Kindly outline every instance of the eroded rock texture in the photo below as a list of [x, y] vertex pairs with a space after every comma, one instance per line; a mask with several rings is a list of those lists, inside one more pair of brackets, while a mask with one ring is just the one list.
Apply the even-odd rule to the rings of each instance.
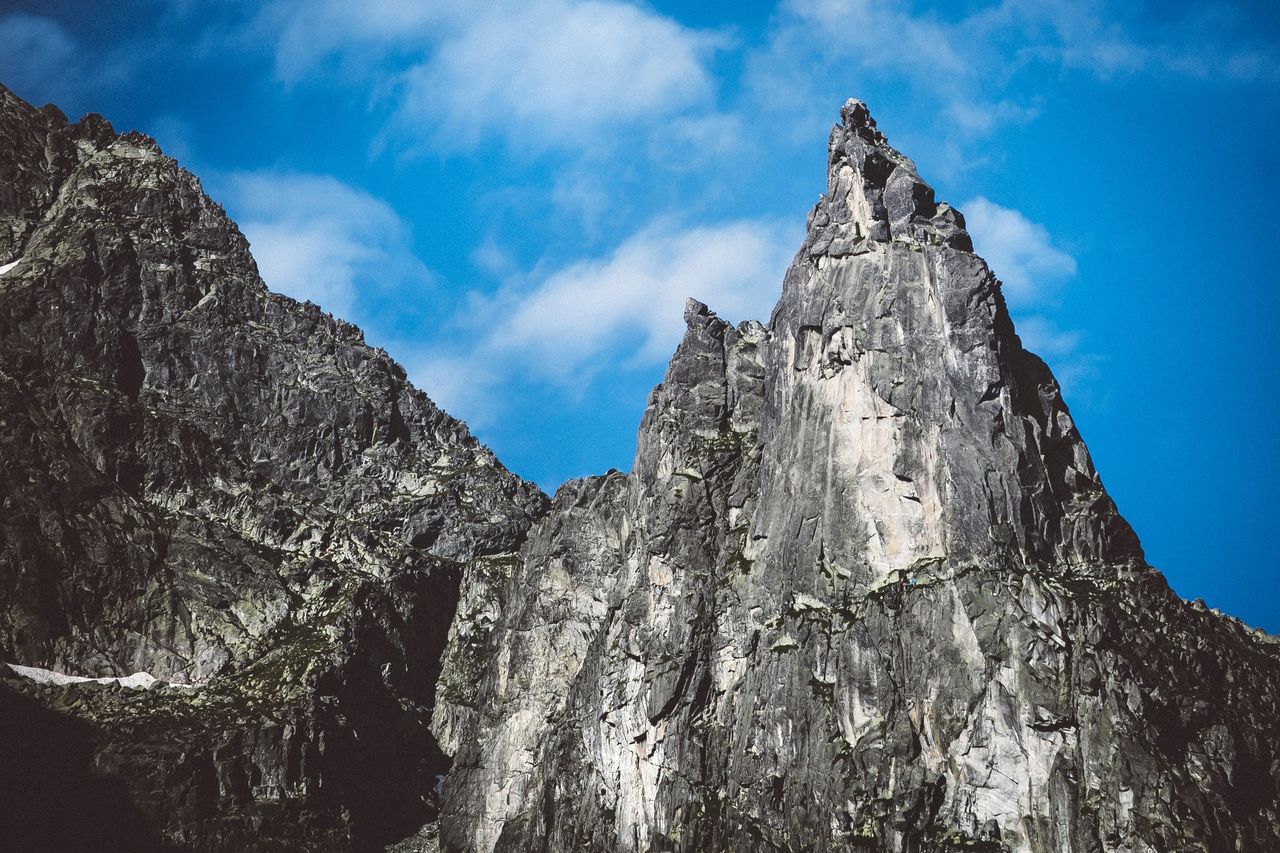
[[829, 181], [770, 323], [731, 327], [691, 301], [686, 334], [644, 416], [633, 470], [565, 484], [550, 504], [406, 382], [403, 370], [348, 325], [265, 289], [241, 234], [194, 180], [145, 137], [28, 106], [0, 87], [0, 660], [0, 718], [0, 848], [20, 850], [184, 850], [729, 851], [1278, 851], [1280, 846], [1280, 643], [1172, 594], [1107, 496], [1047, 366], [1020, 347], [992, 272], [974, 254], [960, 214], [941, 202], [852, 100], [830, 140]]
[[1049, 370], [1015, 336], [996, 278], [973, 250], [960, 212], [936, 200], [909, 160], [890, 147], [861, 103], [850, 101], [830, 139], [829, 180], [768, 328], [751, 323], [732, 329], [695, 302], [687, 310], [688, 331], [645, 414], [633, 472], [567, 484], [530, 535], [519, 561], [464, 582], [464, 607], [492, 614], [487, 627], [454, 625], [472, 652], [447, 656], [444, 683], [459, 684], [438, 706], [434, 729], [457, 756], [446, 786], [441, 839], [449, 850], [751, 850], [1268, 851], [1280, 849], [1280, 648], [1276, 640], [1174, 597], [1107, 496]]
[[37, 112], [0, 86], [0, 563], [0, 660], [81, 676], [125, 676], [142, 671], [168, 683], [143, 691], [112, 685], [39, 685], [26, 678], [0, 681], [2, 848], [56, 850], [377, 848], [412, 832], [434, 815], [437, 784], [449, 763], [428, 728], [442, 654], [467, 564], [516, 551], [547, 498], [509, 472], [456, 421], [407, 383], [403, 369], [351, 326], [264, 288], [242, 234], [192, 177], [141, 134], [118, 135], [98, 116], [71, 124], [51, 106]]

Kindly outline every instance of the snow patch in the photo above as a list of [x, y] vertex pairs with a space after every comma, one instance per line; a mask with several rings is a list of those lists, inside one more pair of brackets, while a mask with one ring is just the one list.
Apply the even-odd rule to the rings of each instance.
[[0, 264], [0, 275], [3, 275], [7, 273], [11, 270], [19, 263], [21, 259], [19, 259], [6, 264]]
[[105, 685], [116, 684], [126, 688], [148, 690], [158, 684], [165, 684], [176, 687], [189, 688], [191, 685], [164, 683], [147, 672], [137, 672], [131, 675], [122, 677], [99, 677], [95, 678], [70, 675], [42, 668], [23, 666], [15, 664], [6, 664], [11, 671], [21, 677], [42, 684], [59, 686], [92, 682]]

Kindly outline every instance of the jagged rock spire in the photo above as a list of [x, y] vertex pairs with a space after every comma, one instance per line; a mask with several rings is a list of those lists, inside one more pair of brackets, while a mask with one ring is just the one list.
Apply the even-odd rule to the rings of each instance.
[[[941, 203], [855, 100], [831, 135], [830, 177], [770, 323], [732, 326], [690, 301], [685, 335], [643, 416], [633, 471], [566, 483], [551, 506], [406, 381], [403, 371], [346, 324], [265, 290], [239, 233], [193, 179], [143, 137], [33, 109], [0, 91], [0, 265], [0, 347], [0, 660], [103, 677], [144, 669], [193, 686], [125, 679], [148, 690], [47, 685], [0, 665], [0, 724], [5, 725], [0, 836], [13, 847], [53, 800], [69, 806], [38, 827], [37, 849], [249, 849], [516, 851], [878, 850], [905, 853], [1280, 849], [1280, 657], [1275, 640], [1177, 599], [1151, 567], [1102, 487], [1048, 368], [1019, 345], [993, 273], [972, 253], [960, 214]], [[436, 776], [448, 769], [439, 826], [412, 831], [433, 815]]]
[[[761, 435], [772, 450], [776, 482], [791, 507], [798, 490], [831, 495], [823, 504], [830, 532], [815, 534], [815, 546], [865, 569], [869, 582], [919, 560], [983, 558], [1064, 566], [1142, 557], [1137, 541], [1105, 494], [1051, 374], [1040, 360], [1023, 350], [1014, 332], [995, 276], [973, 252], [960, 212], [937, 201], [909, 159], [892, 149], [861, 101], [849, 101], [830, 137], [828, 191], [811, 213], [806, 241], [788, 275], [770, 326], [791, 370], [779, 372], [768, 386], [774, 419], [767, 419]], [[804, 419], [787, 416], [788, 410], [803, 410]]]
[[[488, 637], [493, 662], [467, 701], [474, 711], [447, 786], [441, 835], [448, 850], [882, 850], [886, 851], [1156, 849], [1280, 843], [1273, 829], [1233, 811], [1228, 775], [1277, 762], [1274, 748], [1248, 736], [1233, 739], [1248, 760], [1217, 762], [1213, 784], [1193, 769], [1210, 746], [1167, 756], [1163, 743], [1182, 727], [1162, 704], [1153, 723], [1132, 691], [1203, 697], [1229, 725], [1255, 725], [1278, 707], [1280, 659], [1236, 626], [1206, 619], [1171, 596], [1104, 490], [1047, 366], [1020, 346], [992, 271], [974, 254], [960, 212], [936, 200], [910, 160], [891, 148], [862, 103], [850, 100], [831, 136], [828, 182], [768, 326], [729, 327], [696, 302], [685, 312], [688, 330], [643, 418], [634, 473], [568, 484], [532, 537], [508, 584], [501, 626]], [[1201, 681], [1217, 666], [1245, 670], [1263, 655], [1266, 675], [1243, 704], [1207, 696]], [[1180, 652], [1207, 642], [1231, 648], [1232, 662]], [[1268, 816], [1279, 809], [1273, 785], [1263, 799]], [[1128, 648], [1155, 630], [1165, 639]], [[1171, 814], [1213, 815], [1181, 822]]]
[[891, 147], [863, 102], [851, 99], [841, 108], [842, 123], [833, 128], [828, 143], [828, 191], [810, 215], [806, 249], [815, 256], [844, 257], [865, 241], [907, 240], [923, 244], [944, 244], [971, 252], [973, 246], [964, 230], [964, 218], [946, 203], [936, 204], [933, 190], [919, 178], [914, 162]]

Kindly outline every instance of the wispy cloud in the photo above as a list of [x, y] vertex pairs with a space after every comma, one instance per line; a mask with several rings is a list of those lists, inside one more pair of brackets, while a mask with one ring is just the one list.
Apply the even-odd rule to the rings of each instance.
[[667, 222], [655, 223], [631, 236], [606, 256], [576, 262], [541, 274], [528, 281], [513, 282], [495, 296], [473, 295], [464, 309], [461, 324], [477, 330], [466, 349], [423, 355], [415, 371], [442, 402], [469, 417], [484, 416], [492, 389], [513, 378], [531, 379], [562, 391], [584, 388], [605, 369], [649, 368], [667, 361], [683, 333], [683, 308], [686, 297], [701, 299], [727, 319], [766, 318], [779, 291], [782, 276], [800, 235], [769, 221], [734, 221], [686, 228]]
[[[901, 86], [911, 98], [927, 102], [952, 135], [968, 138], [984, 136], [1002, 124], [1032, 118], [1035, 105], [1015, 103], [1003, 94], [1004, 85], [1021, 60], [1015, 55], [1003, 55], [991, 33], [997, 29], [991, 19], [1003, 6], [945, 19], [931, 10], [920, 10], [906, 0], [783, 0], [767, 43], [748, 58], [747, 82], [754, 99], [773, 111], [795, 112], [797, 104], [820, 105], [835, 102], [840, 94], [877, 92], [887, 85]], [[817, 117], [804, 115], [806, 125]]]
[[1039, 356], [1051, 366], [1060, 385], [1069, 391], [1073, 401], [1093, 402], [1091, 380], [1097, 376], [1103, 357], [1082, 347], [1083, 336], [1080, 332], [1061, 329], [1049, 318], [1036, 314], [1019, 316], [1016, 322], [1016, 330], [1025, 348]]
[[1043, 357], [1050, 360], [1066, 358], [1075, 355], [1082, 340], [1079, 332], [1065, 331], [1058, 328], [1045, 318], [1037, 315], [1031, 315], [1019, 320], [1017, 331], [1025, 347]]
[[390, 287], [419, 292], [432, 281], [432, 274], [414, 253], [408, 226], [386, 202], [330, 176], [256, 170], [215, 177], [209, 182], [238, 222], [250, 242], [264, 280], [274, 290], [301, 300], [311, 300], [329, 311], [350, 320], [364, 320], [361, 302]]
[[983, 157], [976, 144], [1003, 128], [1032, 121], [1045, 106], [1036, 94], [1043, 74], [1079, 73], [1105, 81], [1134, 73], [1266, 82], [1280, 79], [1280, 49], [1251, 32], [1246, 18], [1223, 4], [1198, 8], [1182, 17], [1155, 23], [1134, 11], [1096, 0], [1017, 0], [946, 7], [903, 0], [783, 0], [766, 43], [748, 53], [746, 81], [752, 104], [786, 116], [809, 137], [813, 127], [827, 121], [827, 111], [817, 112], [812, 106], [832, 103], [854, 92], [868, 98], [887, 91], [895, 104], [914, 103], [916, 115], [934, 115], [933, 122], [919, 126], [911, 150], [934, 154], [937, 165], [955, 172]]
[[422, 3], [415, 0], [386, 0], [376, 3], [364, 3], [357, 0], [266, 0], [244, 35], [273, 47], [275, 76], [287, 85], [296, 85], [334, 59], [346, 63], [340, 70], [350, 74], [366, 74], [384, 62], [389, 54], [423, 45], [454, 32], [465, 10], [459, 2]]
[[1086, 71], [1104, 79], [1127, 73], [1164, 74], [1202, 78], [1214, 76], [1240, 81], [1271, 81], [1280, 76], [1280, 60], [1275, 43], [1262, 40], [1242, 10], [1227, 3], [1194, 4], [1181, 15], [1173, 14], [1156, 21], [1144, 20], [1135, 9], [1126, 10], [1107, 3], [1066, 0], [1025, 0], [1002, 4], [1005, 20], [1037, 40], [1024, 50], [1058, 62], [1064, 67]]
[[329, 63], [343, 73], [358, 76], [393, 105], [393, 132], [402, 140], [426, 141], [445, 150], [472, 149], [491, 137], [505, 140], [514, 151], [537, 151], [550, 147], [578, 148], [623, 135], [639, 123], [669, 117], [711, 100], [717, 85], [707, 61], [729, 43], [721, 33], [690, 28], [647, 7], [618, 0], [498, 0], [484, 5], [460, 2], [372, 4], [348, 0], [303, 3], [275, 0], [257, 18], [252, 29], [275, 40], [277, 77], [292, 85]]
[[709, 98], [715, 85], [703, 62], [722, 41], [718, 36], [693, 30], [639, 7], [613, 2], [565, 2], [542, 0], [496, 15], [478, 15], [456, 37], [442, 44], [433, 56], [406, 72], [399, 120], [441, 135], [442, 142], [473, 146], [486, 136], [501, 135], [511, 143], [529, 145], [582, 145], [584, 135], [594, 135], [608, 125], [626, 127], [647, 119], [666, 117]]
[[506, 320], [486, 341], [488, 347], [531, 353], [536, 369], [555, 379], [572, 379], [620, 341], [631, 341], [629, 359], [638, 362], [665, 361], [681, 336], [684, 299], [691, 296], [708, 303], [725, 316], [742, 319], [766, 316], [776, 298], [784, 270], [796, 242], [786, 230], [768, 222], [732, 222], [716, 225], [677, 229], [659, 223], [633, 235], [605, 258], [577, 262], [547, 276], [530, 291], [493, 301]]
[[1077, 273], [1076, 259], [1056, 244], [1047, 229], [1042, 225], [1031, 221], [1018, 211], [1004, 207], [980, 196], [961, 205], [977, 253], [985, 259], [1003, 284], [1006, 297], [1018, 308], [1030, 307]]
[[1060, 328], [1046, 313], [1061, 293], [1076, 277], [1077, 264], [1073, 256], [1059, 246], [1045, 226], [1029, 219], [1019, 211], [999, 205], [981, 196], [961, 205], [977, 253], [986, 260], [1000, 281], [1023, 346], [1051, 364], [1060, 383], [1071, 388], [1077, 400], [1087, 396], [1087, 380], [1095, 374], [1098, 356], [1085, 350], [1081, 332]]

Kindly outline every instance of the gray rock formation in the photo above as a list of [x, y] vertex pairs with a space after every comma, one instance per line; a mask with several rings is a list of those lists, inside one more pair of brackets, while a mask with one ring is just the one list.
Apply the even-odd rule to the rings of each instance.
[[565, 484], [552, 501], [513, 475], [352, 327], [264, 288], [242, 235], [194, 180], [145, 137], [28, 106], [0, 87], [0, 661], [0, 754], [0, 845], [19, 850], [739, 851], [1276, 851], [1280, 842], [1280, 642], [1173, 596], [1106, 494], [1048, 368], [1018, 342], [993, 273], [974, 254], [960, 213], [941, 203], [853, 100], [830, 138], [829, 182], [770, 323], [731, 327], [691, 301], [686, 334], [642, 421], [634, 470]]
[[463, 594], [497, 602], [495, 627], [477, 637], [487, 660], [471, 694], [441, 701], [433, 726], [457, 758], [445, 786], [443, 845], [449, 850], [502, 850], [1264, 851], [1280, 849], [1280, 647], [1274, 639], [1174, 597], [1105, 492], [1051, 373], [1015, 336], [996, 278], [973, 250], [960, 212], [936, 200], [909, 160], [890, 147], [861, 103], [850, 101], [830, 139], [829, 178], [768, 329], [751, 322], [734, 329], [691, 302], [686, 335], [643, 418], [634, 470], [562, 487], [499, 591], [474, 580]]
[[[0, 87], [0, 367], [0, 660], [83, 677], [148, 673], [162, 683], [146, 691], [96, 684], [45, 685], [10, 677], [0, 689], [4, 740], [18, 749], [5, 762], [3, 801], [44, 849], [137, 849], [164, 841], [193, 849], [380, 848], [432, 818], [438, 780], [449, 764], [428, 730], [440, 663], [464, 568], [471, 560], [516, 551], [547, 498], [511, 474], [458, 423], [406, 382], [404, 370], [351, 326], [264, 288], [243, 236], [193, 178], [140, 134], [118, 135], [98, 116], [71, 125], [53, 108], [36, 111]], [[141, 809], [148, 832], [119, 847], [62, 814], [33, 822], [21, 804], [38, 809], [36, 777], [48, 774], [46, 795], [70, 814], [88, 808], [100, 784], [76, 801], [68, 778], [90, 766], [125, 781], [123, 796]], [[65, 768], [48, 753], [64, 740], [82, 741], [83, 767]]]

